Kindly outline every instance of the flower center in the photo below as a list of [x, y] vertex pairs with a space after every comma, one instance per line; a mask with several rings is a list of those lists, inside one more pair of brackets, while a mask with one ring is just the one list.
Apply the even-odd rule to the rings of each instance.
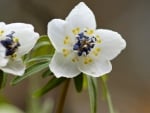
[[6, 49], [6, 54], [5, 52], [6, 56], [10, 56], [15, 57], [16, 56], [16, 52], [18, 48], [20, 45], [18, 38], [17, 38], [13, 36], [15, 32], [13, 30], [10, 34], [6, 35], [7, 38], [3, 40], [0, 41], [0, 42]]
[[77, 40], [75, 44], [73, 46], [73, 51], [74, 49], [75, 53], [76, 51], [78, 56], [83, 56], [81, 55], [87, 56], [90, 52], [92, 49], [93, 48], [94, 48], [96, 41], [96, 37], [94, 36], [92, 31], [90, 32], [86, 30], [82, 32], [81, 32], [78, 34], [77, 34], [76, 38]]

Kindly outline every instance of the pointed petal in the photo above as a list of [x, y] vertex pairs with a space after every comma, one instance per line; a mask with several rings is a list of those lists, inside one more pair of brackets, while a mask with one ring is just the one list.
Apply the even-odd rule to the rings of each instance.
[[88, 28], [92, 29], [96, 29], [96, 22], [95, 17], [91, 9], [89, 8], [88, 7], [84, 2], [80, 2], [77, 6], [76, 5], [74, 9], [72, 9], [72, 10], [66, 19], [66, 21], [67, 21], [72, 24], [72, 25], [74, 28], [79, 27], [82, 29]]
[[102, 40], [100, 45], [99, 45], [101, 49], [101, 55], [105, 56], [108, 60], [112, 60], [113, 59], [126, 47], [126, 43], [125, 41], [119, 33], [109, 30], [103, 29], [99, 29], [96, 31], [96, 35], [97, 34], [100, 36], [101, 40]]
[[88, 64], [84, 64], [82, 60], [79, 65], [79, 70], [84, 73], [90, 76], [95, 77], [99, 77], [110, 72], [112, 70], [112, 66], [110, 62], [110, 61], [103, 59], [105, 58], [99, 57], [101, 58], [95, 59], [90, 63]]
[[70, 33], [69, 29], [70, 31], [69, 25], [66, 21], [59, 19], [54, 19], [48, 23], [48, 29], [47, 33], [54, 47], [57, 51], [61, 51], [62, 49], [65, 45], [64, 46], [64, 41], [65, 37], [69, 35]]
[[70, 57], [67, 58], [65, 57], [60, 53], [58, 53], [56, 52], [53, 57], [51, 61], [49, 66], [51, 71], [53, 72], [55, 76], [59, 78], [60, 77], [64, 77], [71, 78], [77, 76], [80, 72], [77, 67], [75, 63], [72, 62]]
[[22, 61], [21, 59], [16, 59], [14, 60], [10, 60], [6, 66], [1, 68], [1, 70], [2, 70], [7, 73], [10, 73], [11, 74], [20, 76], [24, 74], [25, 70], [25, 66]]
[[17, 53], [20, 57], [21, 56], [28, 53], [34, 46], [36, 43], [39, 37], [39, 34], [30, 29], [26, 29], [22, 30], [16, 31], [17, 32], [13, 35], [19, 39], [19, 42], [21, 46], [19, 46]]

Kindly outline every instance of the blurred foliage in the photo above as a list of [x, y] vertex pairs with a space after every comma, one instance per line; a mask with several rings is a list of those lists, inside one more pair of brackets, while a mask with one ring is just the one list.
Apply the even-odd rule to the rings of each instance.
[[67, 78], [62, 78], [64, 77], [60, 78], [53, 77], [53, 78], [49, 80], [47, 84], [42, 88], [39, 90], [35, 92], [33, 96], [35, 97], [39, 97], [42, 96], [46, 93], [59, 85], [64, 82]]
[[10, 104], [5, 104], [7, 103], [3, 104], [0, 104], [0, 113], [25, 113], [22, 111], [18, 108]]
[[3, 71], [0, 70], [0, 89], [3, 87], [4, 75]]

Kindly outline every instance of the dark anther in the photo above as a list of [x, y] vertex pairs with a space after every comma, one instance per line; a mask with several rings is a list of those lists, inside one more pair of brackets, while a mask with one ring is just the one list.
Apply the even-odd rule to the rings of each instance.
[[11, 34], [6, 35], [6, 37], [9, 37], [4, 40], [1, 40], [0, 42], [6, 49], [6, 54], [5, 52], [6, 56], [8, 56], [13, 55], [16, 51], [20, 45], [20, 43], [19, 42], [15, 42], [13, 38], [16, 38], [12, 35], [16, 32], [12, 32]]
[[93, 37], [90, 37], [86, 35], [85, 34], [86, 31], [79, 33], [76, 38], [77, 40], [78, 41], [74, 44], [73, 49], [73, 50], [77, 51], [78, 56], [87, 55], [88, 55], [92, 48], [94, 48], [96, 39], [93, 35]]
[[13, 38], [13, 34], [16, 32], [12, 31], [11, 34], [6, 35], [6, 37], [8, 37]]

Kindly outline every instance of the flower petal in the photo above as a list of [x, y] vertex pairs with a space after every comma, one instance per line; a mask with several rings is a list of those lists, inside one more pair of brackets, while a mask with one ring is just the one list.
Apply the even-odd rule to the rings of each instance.
[[84, 2], [80, 2], [77, 6], [76, 5], [74, 9], [72, 9], [72, 10], [68, 16], [67, 18], [66, 16], [66, 21], [67, 21], [72, 24], [72, 25], [74, 28], [79, 27], [82, 29], [88, 28], [92, 29], [96, 29], [96, 22], [95, 17], [91, 9], [89, 8], [88, 7]]
[[33, 48], [39, 37], [39, 34], [30, 29], [23, 29], [25, 30], [20, 30], [15, 32], [14, 36], [18, 38], [19, 40], [20, 45], [21, 45], [18, 49], [17, 54], [21, 56], [27, 53]]
[[11, 33], [12, 31], [14, 32], [13, 36], [19, 39], [19, 43], [22, 45], [19, 47], [19, 51], [18, 49], [17, 54], [19, 54], [21, 56], [29, 52], [33, 47], [37, 41], [39, 37], [39, 34], [35, 32], [34, 33], [34, 28], [31, 24], [19, 23], [10, 23], [12, 24], [7, 24], [4, 29], [5, 29], [5, 35], [7, 35]]
[[99, 45], [101, 49], [101, 55], [104, 55], [108, 60], [112, 60], [113, 59], [126, 47], [126, 43], [124, 39], [123, 39], [121, 35], [116, 32], [110, 30], [102, 29], [98, 29], [97, 31], [96, 29], [96, 34], [98, 34], [100, 36], [101, 40], [102, 40], [100, 45]]
[[34, 28], [31, 24], [21, 23], [10, 23], [12, 24], [7, 24], [5, 30], [8, 31], [14, 31], [19, 30], [28, 29], [33, 30]]
[[25, 66], [22, 61], [21, 59], [17, 59], [13, 60], [9, 60], [8, 64], [6, 66], [1, 68], [1, 70], [2, 70], [7, 73], [10, 73], [11, 74], [20, 76], [24, 74], [25, 70]]
[[112, 66], [110, 62], [111, 61], [106, 60], [102, 57], [98, 58], [100, 59], [94, 59], [91, 63], [87, 64], [84, 64], [82, 60], [79, 64], [79, 70], [84, 73], [90, 76], [95, 77], [99, 77], [110, 72], [112, 70]]
[[4, 22], [0, 22], [0, 30], [4, 28], [5, 24]]
[[5, 54], [6, 50], [4, 46], [0, 43], [0, 57], [5, 57]]
[[64, 57], [61, 53], [56, 52], [53, 57], [51, 61], [49, 66], [51, 71], [53, 72], [55, 76], [59, 78], [60, 77], [64, 77], [71, 78], [77, 76], [79, 73], [80, 75], [80, 72], [77, 67], [75, 63], [71, 62], [71, 58], [69, 56], [68, 58]]
[[69, 35], [71, 30], [70, 29], [69, 25], [70, 26], [66, 21], [59, 19], [54, 19], [48, 23], [48, 30], [47, 32], [50, 39], [54, 47], [57, 51], [61, 51], [62, 49], [65, 45], [64, 46], [64, 41], [65, 37]]
[[8, 62], [8, 59], [1, 57], [0, 58], [0, 68], [6, 66]]
[[1, 67], [5, 66], [8, 62], [8, 60], [9, 59], [5, 58], [5, 54], [6, 50], [3, 46], [3, 45], [0, 44], [0, 67]]

